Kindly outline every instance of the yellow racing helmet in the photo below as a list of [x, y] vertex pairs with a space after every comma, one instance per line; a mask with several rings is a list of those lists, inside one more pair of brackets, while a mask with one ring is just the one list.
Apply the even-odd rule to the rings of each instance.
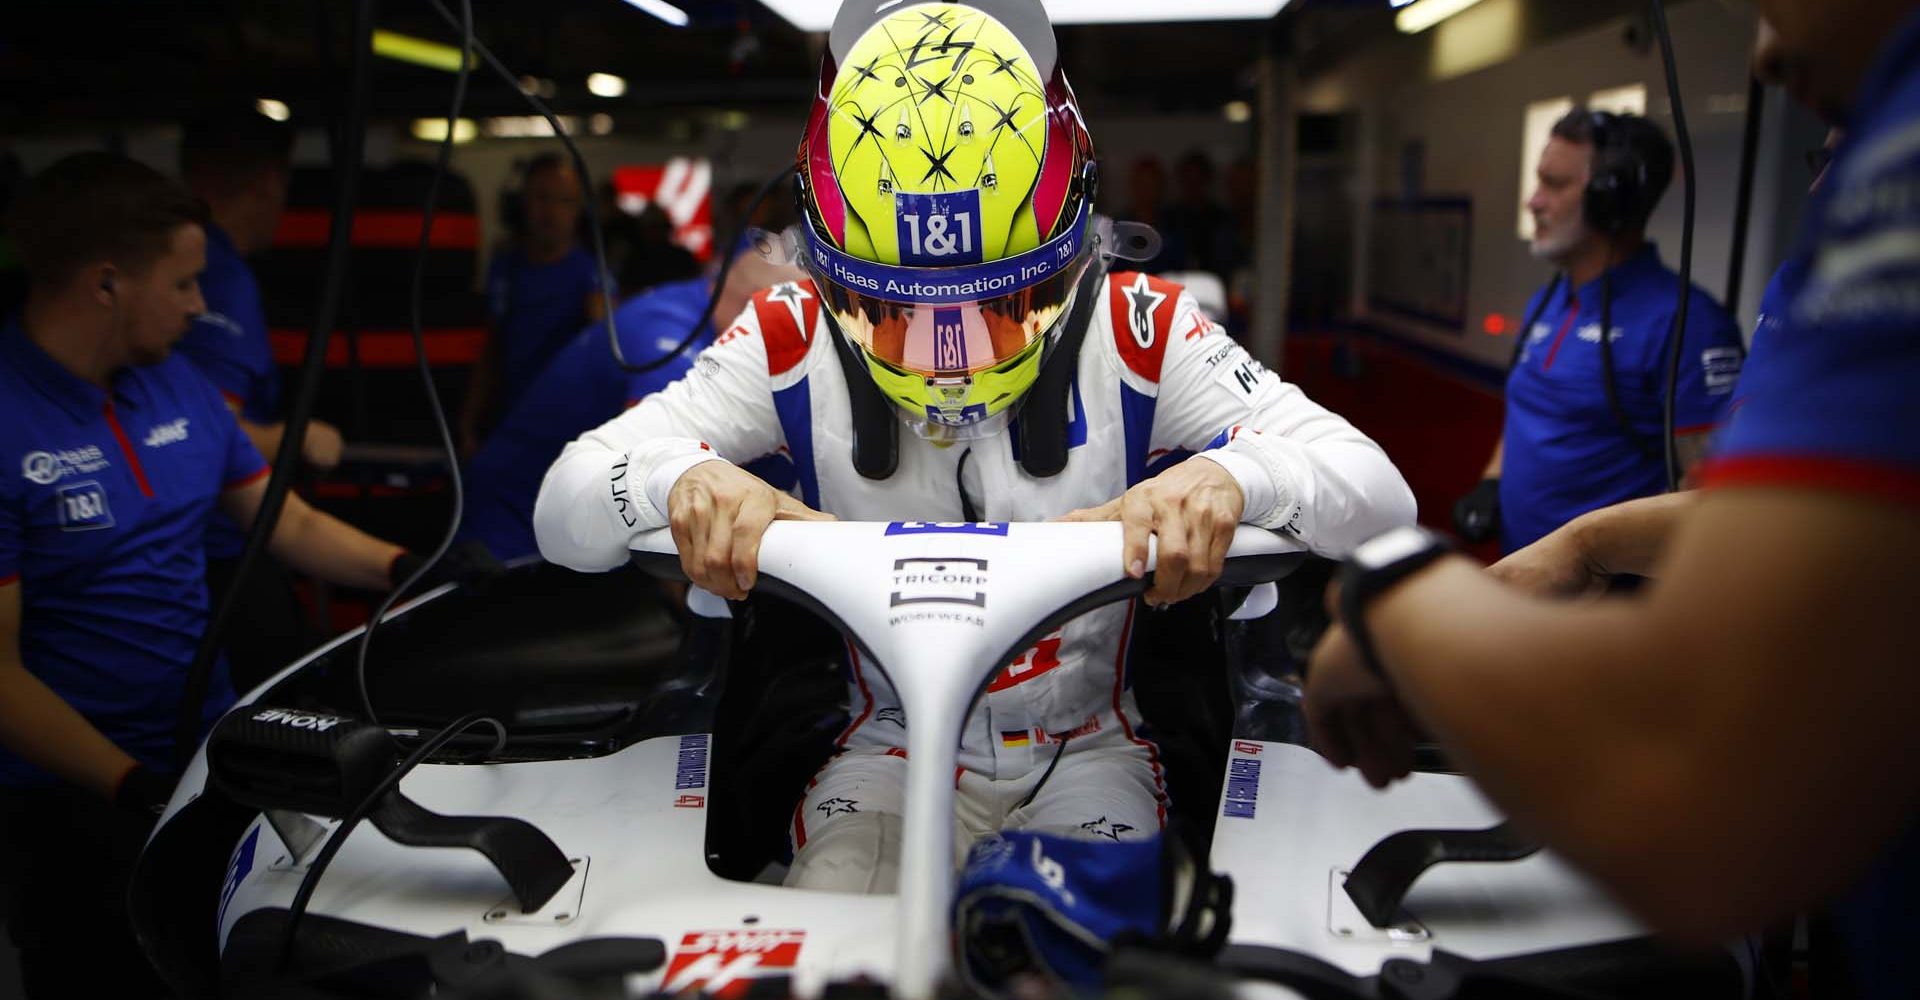
[[1070, 86], [1057, 64], [1053, 31], [1039, 0], [928, 0], [900, 3], [846, 0], [834, 25], [809, 124], [799, 152], [799, 253], [840, 333], [859, 353], [871, 378], [916, 431], [933, 438], [965, 438], [995, 430], [1032, 385], [1096, 250], [1091, 209], [1097, 175], [1090, 141]]

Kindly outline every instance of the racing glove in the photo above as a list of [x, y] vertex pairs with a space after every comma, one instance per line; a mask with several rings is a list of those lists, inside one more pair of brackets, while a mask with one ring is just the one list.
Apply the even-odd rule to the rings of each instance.
[[1452, 512], [1453, 524], [1456, 532], [1463, 540], [1473, 544], [1491, 541], [1498, 536], [1500, 525], [1499, 477], [1482, 479], [1473, 490], [1455, 502]]
[[162, 814], [170, 798], [176, 781], [174, 776], [149, 769], [144, 765], [137, 764], [122, 777], [113, 799], [114, 806], [123, 812], [150, 821]]
[[[450, 582], [458, 583], [466, 590], [483, 589], [486, 584], [505, 573], [506, 568], [481, 541], [471, 539], [454, 544], [420, 581], [418, 589], [422, 591]], [[397, 588], [421, 568], [427, 558], [411, 551], [403, 551], [394, 560], [389, 571], [389, 585]]]

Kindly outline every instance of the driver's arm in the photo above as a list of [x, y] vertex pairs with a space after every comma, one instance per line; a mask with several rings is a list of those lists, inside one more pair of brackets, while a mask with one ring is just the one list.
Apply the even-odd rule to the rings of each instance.
[[568, 445], [548, 471], [535, 506], [533, 522], [541, 553], [550, 561], [581, 571], [600, 572], [624, 564], [634, 535], [668, 525], [667, 496], [682, 473], [703, 462], [718, 460], [742, 464], [772, 452], [783, 443], [757, 310], [765, 299], [757, 295], [731, 327], [700, 355], [687, 375]]
[[1415, 520], [1415, 501], [1409, 486], [1379, 446], [1341, 417], [1314, 403], [1299, 389], [1255, 361], [1217, 325], [1208, 322], [1189, 293], [1181, 293], [1168, 341], [1151, 445], [1155, 452], [1188, 449], [1224, 466], [1240, 484], [1246, 502], [1241, 522], [1291, 532], [1317, 553], [1339, 556], [1374, 534]]

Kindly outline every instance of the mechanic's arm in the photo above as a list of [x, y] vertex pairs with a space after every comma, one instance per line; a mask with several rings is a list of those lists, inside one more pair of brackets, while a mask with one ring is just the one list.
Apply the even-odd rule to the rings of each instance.
[[736, 554], [731, 539], [743, 530], [732, 523], [751, 497], [754, 506], [750, 521], [806, 509], [735, 466], [774, 451], [783, 443], [755, 304], [751, 304], [721, 339], [701, 353], [687, 375], [568, 445], [547, 472], [534, 508], [533, 523], [541, 552], [547, 560], [584, 572], [602, 572], [626, 563], [633, 536], [668, 525], [673, 493], [682, 486], [683, 523], [673, 524], [684, 567], [693, 581], [723, 597], [744, 594], [736, 562], [745, 568], [745, 583], [751, 586], [759, 534]]
[[20, 656], [21, 588], [17, 580], [0, 586], [0, 742], [21, 758], [103, 798], [114, 799], [122, 779], [136, 766], [135, 760], [110, 741], [85, 718], [25, 668]]
[[1498, 479], [1502, 475], [1504, 455], [1504, 431], [1496, 440], [1493, 451], [1483, 472], [1482, 479]]
[[[310, 506], [300, 495], [289, 492], [269, 543], [269, 552], [299, 572], [337, 585], [377, 591], [390, 589], [390, 574], [395, 560], [405, 551], [400, 546], [378, 539]], [[222, 509], [240, 525], [251, 525], [267, 489], [267, 479], [259, 478], [226, 491], [221, 498]]]
[[[344, 440], [336, 427], [323, 421], [310, 419], [302, 444], [302, 458], [309, 465], [320, 470], [330, 470], [340, 463]], [[286, 429], [286, 423], [261, 424], [248, 419], [243, 415], [241, 403], [231, 396], [225, 396], [226, 401], [243, 433], [263, 456], [276, 456]]]
[[[1660, 578], [1642, 597], [1573, 605], [1540, 601], [1496, 585], [1464, 559], [1449, 559], [1389, 590], [1366, 616], [1399, 699], [1514, 819], [1597, 876], [1658, 928], [1703, 942], [1792, 913], [1860, 871], [1879, 847], [1911, 818], [1916, 786], [1907, 762], [1920, 755], [1920, 728], [1911, 724], [1920, 684], [1902, 626], [1920, 597], [1911, 569], [1920, 562], [1920, 524], [1909, 511], [1876, 500], [1777, 488], [1739, 488], [1703, 495], [1678, 528]], [[1308, 714], [1333, 759], [1369, 763], [1378, 781], [1383, 748], [1367, 734], [1393, 730], [1340, 696], [1356, 684], [1350, 643], [1335, 629], [1313, 659]]]
[[1621, 575], [1653, 576], [1677, 525], [1698, 500], [1698, 493], [1690, 490], [1631, 500], [1586, 513], [1530, 545], [1512, 553], [1488, 568], [1489, 574], [1513, 586], [1542, 595], [1571, 595], [1602, 590], [1609, 579]]

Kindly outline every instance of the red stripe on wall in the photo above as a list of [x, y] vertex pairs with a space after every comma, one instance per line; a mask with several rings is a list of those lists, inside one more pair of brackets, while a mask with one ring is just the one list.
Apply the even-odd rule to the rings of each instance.
[[[356, 247], [417, 248], [423, 221], [423, 213], [413, 210], [360, 210], [355, 214], [350, 243]], [[328, 211], [307, 209], [285, 211], [273, 240], [274, 248], [324, 248], [329, 241], [332, 217]], [[475, 214], [436, 212], [429, 244], [430, 248], [476, 250], [480, 244], [479, 220]]]
[[[435, 367], [471, 366], [476, 362], [487, 341], [488, 331], [482, 327], [426, 330], [423, 336], [428, 364]], [[353, 336], [358, 365], [362, 368], [386, 368], [409, 367], [415, 364], [415, 351], [411, 333], [404, 330], [364, 330]], [[269, 332], [274, 359], [277, 365], [294, 366], [303, 363], [308, 335], [304, 331], [280, 329]], [[326, 365], [331, 368], [344, 368], [350, 365], [348, 335], [334, 334], [327, 343]]]

